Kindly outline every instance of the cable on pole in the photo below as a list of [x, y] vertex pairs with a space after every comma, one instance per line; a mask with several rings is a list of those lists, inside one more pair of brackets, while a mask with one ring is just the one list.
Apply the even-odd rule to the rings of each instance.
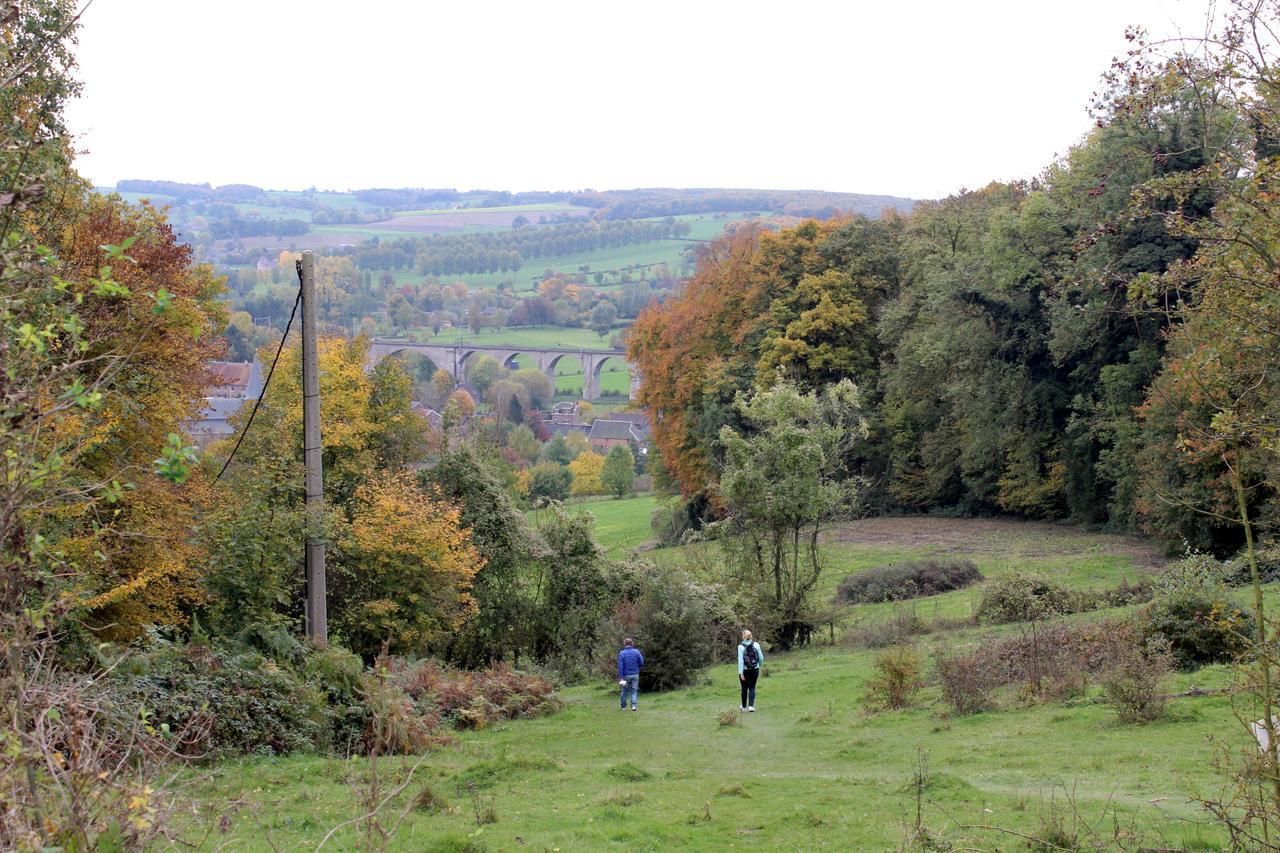
[[275, 369], [290, 331], [291, 326], [302, 298], [301, 274], [301, 263], [297, 262], [296, 267], [300, 282], [294, 305], [283, 333], [281, 341], [264, 382], [263, 388], [252, 409], [248, 420], [235, 445], [214, 481], [216, 483], [229, 467], [251, 426], [261, 403], [265, 396]]

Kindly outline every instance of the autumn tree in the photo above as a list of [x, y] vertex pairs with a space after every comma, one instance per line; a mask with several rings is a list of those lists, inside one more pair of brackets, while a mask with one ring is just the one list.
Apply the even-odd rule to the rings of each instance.
[[420, 490], [407, 472], [377, 474], [358, 487], [354, 495], [351, 523], [338, 542], [346, 558], [336, 564], [330, 574], [331, 616], [335, 629], [357, 653], [370, 660], [384, 648], [399, 654], [422, 654], [457, 631], [478, 609], [470, 589], [484, 562], [459, 520], [462, 510]]
[[580, 454], [567, 464], [573, 476], [571, 494], [575, 496], [584, 496], [602, 494], [604, 490], [602, 482], [602, 475], [605, 463], [604, 456], [589, 450]]

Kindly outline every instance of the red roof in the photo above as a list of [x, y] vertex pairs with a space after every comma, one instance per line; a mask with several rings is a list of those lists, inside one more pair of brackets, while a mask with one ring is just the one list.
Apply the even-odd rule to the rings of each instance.
[[214, 377], [214, 386], [240, 386], [247, 387], [250, 380], [252, 369], [252, 362], [227, 362], [215, 361], [208, 364], [209, 371]]

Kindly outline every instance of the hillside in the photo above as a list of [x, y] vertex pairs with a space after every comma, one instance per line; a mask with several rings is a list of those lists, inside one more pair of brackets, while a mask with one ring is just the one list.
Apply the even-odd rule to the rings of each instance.
[[[431, 752], [387, 812], [409, 814], [394, 840], [396, 850], [529, 849], [895, 849], [904, 842], [916, 821], [915, 774], [922, 773], [921, 822], [935, 837], [971, 850], [1025, 850], [1023, 835], [1048, 840], [1070, 836], [1112, 839], [1117, 829], [1156, 847], [1219, 850], [1223, 841], [1191, 798], [1214, 788], [1212, 735], [1242, 742], [1227, 697], [1210, 695], [1173, 699], [1166, 719], [1143, 727], [1118, 723], [1093, 686], [1068, 697], [1028, 703], [1006, 696], [998, 710], [960, 717], [950, 715], [932, 682], [907, 710], [875, 712], [868, 707], [866, 686], [876, 654], [837, 635], [837, 644], [767, 658], [756, 713], [735, 718], [736, 680], [731, 666], [716, 666], [699, 687], [641, 697], [639, 713], [619, 713], [612, 680], [562, 691], [565, 709], [552, 717], [458, 735], [455, 744]], [[843, 568], [949, 551], [969, 555], [989, 578], [1032, 567], [1080, 588], [1100, 588], [1142, 577], [1163, 561], [1135, 540], [1058, 526], [1015, 522], [893, 519], [842, 525], [827, 547]], [[247, 849], [264, 836], [280, 849], [313, 845], [331, 826], [355, 816], [352, 789], [368, 767], [364, 760], [293, 758], [219, 765], [194, 787], [199, 799], [211, 805], [249, 795], [228, 849]], [[928, 657], [1019, 632], [958, 625], [919, 637], [915, 646]], [[905, 605], [928, 619], [971, 613], [975, 588]], [[1228, 677], [1224, 667], [1210, 667], [1169, 681], [1167, 691], [1221, 687]], [[631, 527], [639, 532], [650, 504], [645, 499], [582, 505], [605, 514], [631, 507]], [[847, 624], [865, 627], [886, 613], [887, 604], [850, 608]], [[449, 804], [445, 811], [429, 815], [410, 807], [426, 787]], [[404, 781], [415, 759], [396, 759], [383, 783]], [[603, 538], [612, 543], [630, 538], [614, 520]], [[492, 808], [498, 820], [478, 827], [475, 811]], [[346, 847], [355, 837], [340, 833], [333, 840]], [[665, 559], [679, 558], [678, 550], [658, 553]]]

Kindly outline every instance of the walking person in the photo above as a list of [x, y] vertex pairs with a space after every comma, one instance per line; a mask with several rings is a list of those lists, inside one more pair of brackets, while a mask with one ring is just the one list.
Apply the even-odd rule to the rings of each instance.
[[621, 710], [625, 711], [627, 707], [628, 694], [630, 694], [630, 711], [636, 711], [638, 694], [640, 672], [644, 662], [643, 656], [639, 650], [634, 647], [634, 642], [632, 638], [625, 638], [623, 649], [619, 652], [617, 662], [617, 672], [621, 690], [620, 701]]
[[763, 652], [758, 642], [753, 641], [751, 630], [742, 630], [742, 640], [737, 649], [738, 667], [741, 689], [740, 711], [754, 712], [755, 694], [757, 681], [764, 658]]

